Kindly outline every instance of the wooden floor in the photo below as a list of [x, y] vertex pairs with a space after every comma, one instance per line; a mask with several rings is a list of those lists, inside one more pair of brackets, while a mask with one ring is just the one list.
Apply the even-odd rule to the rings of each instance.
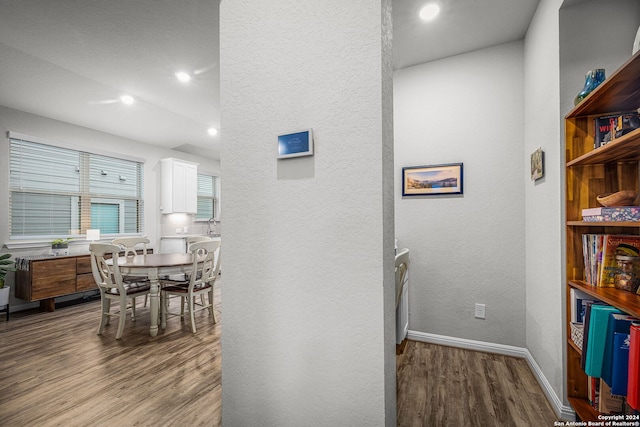
[[99, 300], [57, 309], [53, 313], [12, 314], [9, 322], [0, 320], [0, 427], [20, 427], [63, 426], [67, 427], [134, 426], [216, 426], [221, 424], [221, 335], [220, 291], [218, 287], [216, 294], [218, 324], [213, 324], [207, 310], [196, 312], [197, 334], [191, 334], [189, 321], [182, 322], [178, 317], [168, 318], [166, 330], [153, 339], [149, 334], [149, 307], [142, 307], [143, 298], [138, 299], [136, 323], [127, 321], [122, 339], [115, 340], [118, 319], [113, 319], [102, 336], [96, 334], [99, 322]]
[[405, 352], [397, 357], [397, 414], [398, 426], [476, 426], [480, 427], [503, 426], [543, 427], [552, 426], [558, 419], [524, 359], [412, 341], [408, 341]]
[[[191, 334], [188, 323], [175, 318], [169, 319], [167, 329], [154, 338], [149, 337], [149, 309], [138, 302], [138, 320], [134, 323], [128, 322], [121, 340], [114, 340], [117, 320], [107, 327], [103, 336], [97, 336], [99, 300], [56, 309], [53, 313], [26, 312], [12, 313], [10, 322], [0, 319], [0, 421], [1, 427], [82, 426], [217, 426], [221, 424], [221, 361], [220, 340], [223, 316], [220, 312], [220, 286], [216, 292], [218, 324], [213, 325], [205, 310], [197, 313], [197, 334]], [[409, 341], [403, 356], [398, 356], [398, 426], [552, 426], [556, 418], [524, 360]]]

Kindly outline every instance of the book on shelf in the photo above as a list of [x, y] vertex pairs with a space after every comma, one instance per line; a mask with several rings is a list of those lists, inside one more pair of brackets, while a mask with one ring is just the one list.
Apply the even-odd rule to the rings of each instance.
[[598, 410], [599, 406], [599, 398], [600, 382], [600, 378], [588, 377], [588, 383], [587, 392], [588, 396], [587, 396], [589, 404], [595, 409]]
[[598, 284], [600, 268], [602, 257], [602, 252], [605, 235], [601, 234], [583, 234], [582, 238], [584, 270], [584, 277], [586, 282], [593, 285]]
[[575, 288], [570, 288], [571, 308], [571, 322], [576, 323], [583, 323], [586, 309], [586, 301], [595, 301], [597, 300], [584, 292], [580, 290]]
[[634, 130], [640, 127], [640, 119], [637, 111], [633, 111], [631, 112], [624, 112], [616, 114], [601, 116], [594, 119], [595, 129], [594, 148], [598, 148], [621, 137]]
[[588, 344], [589, 337], [590, 323], [591, 310], [594, 304], [601, 304], [601, 302], [593, 301], [586, 301], [585, 304], [584, 325], [583, 328], [583, 342], [582, 342], [580, 366], [583, 371], [585, 369]]
[[[601, 377], [608, 385], [613, 385], [614, 351], [615, 345], [614, 341], [616, 333], [620, 333], [629, 334], [631, 323], [638, 320], [632, 316], [622, 313], [611, 313], [608, 318], [607, 330], [605, 338]], [[626, 395], [626, 390], [624, 394]]]
[[618, 309], [612, 306], [603, 304], [592, 304], [590, 315], [588, 335], [588, 339], [584, 371], [589, 376], [600, 378], [602, 374], [602, 369], [606, 337], [607, 333], [609, 314], [614, 313], [620, 313]]
[[628, 369], [627, 404], [636, 410], [640, 410], [640, 322], [635, 322], [631, 324], [630, 333], [629, 354]]
[[640, 206], [619, 206], [617, 207], [599, 207], [583, 209], [582, 212], [582, 219], [586, 222], [635, 222], [640, 221]]
[[615, 274], [618, 270], [618, 266], [615, 257], [617, 255], [637, 256], [640, 252], [640, 236], [634, 235], [604, 235], [604, 239], [602, 247], [601, 260], [597, 277], [596, 286], [601, 287], [614, 287], [614, 278]]
[[611, 390], [609, 386], [605, 381], [601, 379], [599, 389], [598, 411], [604, 414], [618, 414], [622, 413], [623, 409], [624, 397], [619, 395], [615, 395]]
[[629, 371], [630, 333], [614, 333], [613, 359], [611, 383], [611, 390], [613, 394], [624, 396], [627, 395]]

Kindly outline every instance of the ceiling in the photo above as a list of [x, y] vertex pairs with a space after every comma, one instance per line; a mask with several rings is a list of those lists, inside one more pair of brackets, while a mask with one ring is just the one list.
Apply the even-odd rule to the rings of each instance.
[[[219, 160], [221, 135], [212, 137], [207, 134], [208, 127], [220, 128], [218, 0], [131, 0], [127, 1], [69, 0], [0, 0], [0, 105], [147, 143]], [[394, 41], [393, 46], [394, 68], [402, 68], [523, 38], [539, 0], [442, 0], [442, 11], [437, 20], [427, 24], [418, 19], [418, 11], [427, 0], [393, 0]], [[194, 73], [191, 83], [181, 84], [173, 75], [178, 69]], [[131, 94], [137, 101], [132, 105], [124, 105], [117, 100], [122, 94]]]

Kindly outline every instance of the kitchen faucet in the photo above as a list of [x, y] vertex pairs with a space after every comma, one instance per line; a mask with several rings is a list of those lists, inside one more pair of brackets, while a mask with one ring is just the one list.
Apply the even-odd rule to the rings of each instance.
[[[214, 234], [214, 230], [216, 227], [216, 223], [220, 222], [218, 221], [212, 217], [209, 219], [207, 223], [207, 235], [210, 236], [213, 234]], [[213, 228], [212, 226], [213, 224]]]

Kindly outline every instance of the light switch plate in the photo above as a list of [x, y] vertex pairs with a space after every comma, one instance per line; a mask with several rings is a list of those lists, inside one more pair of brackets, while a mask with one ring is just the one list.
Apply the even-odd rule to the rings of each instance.
[[485, 319], [486, 309], [486, 308], [485, 304], [481, 304], [477, 303], [475, 305], [475, 318], [481, 319]]

